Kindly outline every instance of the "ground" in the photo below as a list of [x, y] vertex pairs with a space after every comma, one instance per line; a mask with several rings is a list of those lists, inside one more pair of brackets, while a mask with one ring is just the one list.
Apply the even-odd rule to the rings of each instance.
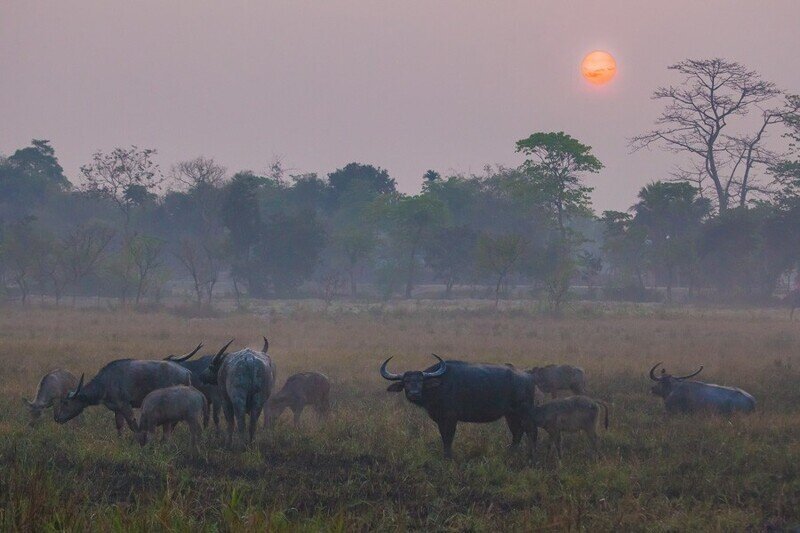
[[[4, 307], [0, 314], [0, 530], [318, 530], [695, 530], [775, 530], [800, 523], [800, 325], [778, 311], [734, 311], [650, 307], [574, 308], [562, 319], [548, 318], [522, 306], [502, 310], [415, 305], [403, 307], [330, 310], [288, 305], [264, 314], [226, 314], [211, 318], [187, 318], [174, 313], [86, 309], [75, 310]], [[118, 439], [111, 413], [101, 406], [88, 409], [82, 422], [58, 426], [47, 412], [38, 426], [30, 429], [20, 397], [33, 395], [40, 375], [59, 366], [91, 377], [104, 363], [119, 357], [157, 358], [191, 349], [201, 340], [211, 352], [235, 336], [234, 347], [260, 347], [261, 334], [269, 335], [280, 386], [290, 374], [305, 370], [320, 370], [332, 379], [333, 412], [329, 421], [317, 421], [309, 411], [298, 429], [291, 424], [288, 413], [271, 433], [260, 428], [255, 446], [233, 453], [208, 429], [197, 458], [189, 452], [187, 428], [178, 429], [172, 442], [140, 448], [129, 433]], [[530, 366], [550, 362], [576, 363], [586, 370], [590, 394], [611, 404], [611, 428], [601, 432], [601, 456], [592, 460], [583, 436], [567, 437], [561, 467], [548, 452], [544, 433], [535, 461], [505, 449], [511, 438], [504, 423], [458, 426], [452, 462], [443, 460], [437, 431], [424, 412], [387, 390], [377, 368], [391, 354], [393, 371], [431, 365], [431, 351], [450, 358]], [[757, 414], [733, 417], [665, 417], [661, 400], [649, 394], [648, 368], [660, 360], [675, 374], [706, 366], [699, 378], [745, 388], [758, 399]]]

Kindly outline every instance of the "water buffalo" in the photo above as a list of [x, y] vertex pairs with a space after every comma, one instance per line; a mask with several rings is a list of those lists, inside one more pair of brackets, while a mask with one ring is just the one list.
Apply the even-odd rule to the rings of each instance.
[[197, 453], [197, 439], [201, 430], [201, 423], [207, 427], [209, 415], [209, 406], [204, 394], [193, 387], [182, 385], [177, 385], [156, 390], [148, 394], [142, 402], [139, 429], [136, 435], [137, 439], [142, 446], [147, 444], [149, 437], [159, 426], [163, 428], [163, 439], [167, 439], [178, 422], [184, 421], [188, 424], [191, 437], [191, 447]]
[[116, 430], [121, 436], [125, 421], [134, 433], [139, 429], [133, 414], [133, 408], [139, 408], [144, 398], [152, 391], [174, 385], [191, 385], [191, 372], [175, 363], [164, 361], [122, 359], [113, 361], [105, 366], [84, 386], [84, 374], [80, 379], [76, 388], [59, 402], [59, 408], [54, 413], [54, 419], [59, 423], [64, 423], [82, 412], [85, 407], [102, 404], [115, 413]]
[[250, 416], [249, 443], [253, 440], [258, 419], [273, 390], [276, 372], [275, 366], [267, 352], [269, 344], [265, 336], [262, 352], [246, 349], [227, 355], [220, 353], [215, 356], [208, 367], [202, 374], [201, 378], [205, 383], [218, 386], [223, 402], [223, 408], [228, 428], [227, 446], [233, 446], [234, 418], [242, 442], [245, 442], [245, 416]]
[[289, 377], [281, 390], [271, 397], [268, 402], [268, 415], [265, 419], [265, 423], [269, 420], [275, 421], [287, 407], [292, 410], [295, 424], [298, 424], [303, 410], [305, 406], [312, 406], [320, 417], [327, 416], [330, 409], [329, 395], [330, 391], [330, 382], [327, 376], [317, 372], [302, 372]]
[[537, 387], [545, 393], [550, 393], [555, 400], [558, 390], [570, 390], [577, 395], [583, 395], [586, 391], [586, 383], [584, 371], [578, 367], [567, 365], [551, 365], [553, 364], [542, 367], [534, 367], [525, 371], [532, 376]]
[[582, 431], [587, 435], [593, 455], [597, 453], [598, 436], [596, 430], [598, 416], [601, 406], [605, 409], [604, 425], [607, 430], [609, 424], [608, 407], [604, 402], [583, 396], [572, 396], [567, 398], [557, 399], [534, 407], [532, 411], [532, 417], [535, 425], [544, 429], [549, 433], [551, 446], [555, 446], [559, 460], [562, 446], [561, 437], [562, 432], [575, 432]]
[[76, 386], [78, 382], [78, 378], [68, 371], [61, 369], [56, 369], [42, 377], [38, 385], [34, 401], [23, 398], [23, 402], [26, 406], [30, 415], [30, 425], [32, 426], [39, 420], [43, 410], [52, 407], [54, 408], [54, 413], [59, 410], [59, 400], [66, 397]]
[[404, 391], [408, 401], [425, 409], [430, 417], [438, 426], [446, 459], [452, 457], [452, 444], [458, 422], [484, 423], [492, 422], [504, 417], [512, 434], [512, 447], [517, 447], [524, 434], [528, 434], [531, 454], [536, 429], [529, 416], [533, 403], [534, 384], [530, 376], [507, 365], [475, 364], [452, 360], [445, 361], [433, 354], [440, 362], [422, 371], [408, 371], [402, 374], [392, 374], [386, 368], [391, 357], [380, 366], [380, 374], [384, 379], [395, 382], [386, 389], [390, 392]]
[[756, 401], [750, 394], [740, 389], [697, 381], [686, 381], [701, 372], [704, 366], [690, 375], [679, 377], [669, 375], [663, 368], [659, 377], [655, 376], [655, 369], [663, 363], [658, 362], [649, 372], [649, 377], [657, 384], [651, 388], [652, 394], [662, 397], [667, 413], [688, 413], [698, 411], [710, 411], [722, 414], [730, 414], [736, 411], [751, 412], [755, 410]]
[[[207, 384], [201, 380], [201, 375], [209, 366], [214, 358], [213, 354], [205, 355], [196, 359], [190, 360], [203, 345], [201, 343], [195, 350], [183, 356], [168, 355], [165, 360], [173, 362], [189, 370], [192, 374], [192, 382], [193, 386], [202, 392], [205, 396], [211, 408], [212, 415], [215, 428], [219, 431], [219, 414], [222, 404], [222, 399], [219, 389], [216, 385]], [[233, 341], [232, 339], [223, 349], [223, 353]]]

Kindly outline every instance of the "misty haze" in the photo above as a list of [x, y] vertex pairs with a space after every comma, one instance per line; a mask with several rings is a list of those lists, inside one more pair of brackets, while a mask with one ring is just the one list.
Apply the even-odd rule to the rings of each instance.
[[104, 1], [11, 1], [0, 6], [0, 326], [0, 517], [1, 530], [444, 531], [800, 531], [800, 83], [797, 2], [440, 2]]

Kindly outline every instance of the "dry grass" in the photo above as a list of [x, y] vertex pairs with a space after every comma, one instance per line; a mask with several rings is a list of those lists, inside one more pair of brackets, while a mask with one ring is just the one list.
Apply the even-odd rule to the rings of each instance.
[[[326, 313], [302, 306], [260, 316], [235, 314], [206, 319], [186, 319], [171, 314], [89, 310], [72, 311], [8, 308], [0, 310], [0, 524], [1, 529], [138, 530], [252, 529], [295, 530], [429, 529], [538, 530], [760, 530], [800, 523], [800, 325], [777, 313], [638, 308], [618, 310], [577, 309], [574, 317], [555, 321], [519, 308], [494, 313], [482, 310], [432, 310], [419, 305], [414, 309]], [[170, 352], [186, 351], [202, 339], [211, 351], [235, 336], [235, 346], [257, 345], [262, 333], [269, 334], [280, 383], [293, 372], [314, 369], [329, 374], [334, 385], [334, 415], [326, 423], [307, 418], [299, 429], [284, 420], [272, 434], [260, 433], [256, 445], [241, 453], [228, 453], [211, 431], [206, 436], [201, 457], [190, 457], [186, 429], [178, 430], [174, 443], [140, 449], [130, 436], [117, 439], [111, 414], [103, 407], [89, 408], [84, 425], [56, 426], [50, 419], [30, 430], [19, 397], [32, 394], [40, 375], [58, 366], [90, 376], [103, 364], [117, 357], [159, 358]], [[592, 394], [612, 403], [611, 430], [601, 433], [601, 459], [590, 460], [582, 437], [567, 438], [564, 462], [559, 470], [542, 446], [533, 465], [521, 454], [506, 453], [509, 436], [503, 423], [458, 427], [454, 462], [443, 462], [435, 425], [400, 396], [388, 394], [376, 368], [386, 355], [395, 355], [395, 371], [430, 364], [430, 352], [473, 361], [510, 362], [524, 367], [547, 362], [571, 362], [585, 367]], [[646, 370], [657, 360], [679, 373], [705, 364], [704, 378], [748, 389], [759, 401], [758, 415], [733, 419], [665, 418], [659, 399], [650, 396]]]

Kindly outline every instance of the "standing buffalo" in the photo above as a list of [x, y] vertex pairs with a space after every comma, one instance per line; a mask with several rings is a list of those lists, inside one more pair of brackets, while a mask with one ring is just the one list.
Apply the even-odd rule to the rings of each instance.
[[[189, 370], [192, 375], [192, 385], [204, 394], [211, 408], [215, 428], [219, 431], [219, 412], [223, 402], [218, 387], [215, 385], [208, 384], [202, 381], [201, 376], [204, 371], [208, 368], [214, 358], [214, 355], [205, 355], [197, 359], [190, 360], [202, 346], [201, 343], [195, 350], [183, 356], [168, 355], [165, 360], [175, 363]], [[222, 350], [222, 354], [233, 341], [232, 339]]]
[[40, 418], [42, 411], [47, 408], [54, 407], [54, 413], [58, 413], [60, 406], [59, 401], [64, 398], [77, 386], [78, 380], [73, 374], [68, 371], [61, 369], [57, 369], [43, 376], [39, 383], [34, 401], [23, 398], [23, 402], [28, 409], [30, 416], [30, 425], [33, 426]]
[[424, 408], [432, 420], [437, 423], [443, 444], [445, 458], [452, 458], [452, 444], [458, 422], [485, 423], [492, 422], [504, 417], [512, 434], [512, 447], [518, 445], [524, 434], [528, 434], [531, 453], [536, 429], [529, 416], [534, 402], [534, 387], [532, 379], [526, 374], [507, 365], [475, 364], [451, 360], [445, 361], [433, 354], [440, 362], [422, 371], [408, 371], [402, 374], [392, 374], [386, 368], [391, 357], [382, 364], [380, 371], [382, 378], [395, 382], [386, 389], [391, 392], [404, 391], [409, 402]]
[[698, 411], [710, 411], [722, 414], [730, 414], [736, 411], [751, 412], [755, 410], [756, 401], [750, 394], [738, 388], [723, 386], [696, 381], [686, 381], [691, 377], [695, 376], [703, 370], [703, 366], [695, 372], [687, 376], [679, 377], [669, 375], [663, 368], [660, 376], [656, 378], [655, 369], [663, 363], [658, 362], [649, 372], [649, 377], [657, 384], [651, 388], [652, 394], [663, 397], [666, 410], [670, 413], [688, 413]]
[[147, 444], [150, 434], [154, 433], [157, 427], [162, 427], [164, 441], [168, 438], [177, 423], [182, 421], [188, 424], [191, 437], [191, 444], [193, 451], [197, 452], [197, 441], [201, 431], [201, 424], [207, 426], [209, 415], [209, 407], [205, 396], [195, 388], [183, 385], [177, 385], [156, 390], [148, 394], [142, 402], [139, 430], [136, 436], [139, 443], [143, 446]]
[[601, 406], [605, 409], [604, 426], [607, 430], [609, 424], [608, 407], [605, 403], [598, 400], [594, 400], [585, 396], [573, 396], [566, 398], [554, 400], [533, 408], [532, 415], [535, 425], [546, 430], [550, 437], [550, 444], [556, 448], [558, 458], [560, 459], [562, 450], [561, 433], [566, 432], [575, 432], [582, 431], [587, 435], [592, 451], [596, 456], [598, 440], [596, 429], [599, 412]]
[[263, 349], [260, 353], [251, 349], [246, 349], [227, 355], [221, 352], [214, 357], [208, 367], [202, 374], [201, 378], [205, 383], [218, 386], [223, 402], [223, 408], [228, 428], [228, 446], [232, 445], [234, 426], [234, 418], [242, 442], [245, 442], [245, 416], [250, 416], [249, 441], [253, 440], [258, 419], [273, 389], [276, 372], [275, 366], [267, 352], [269, 344], [265, 336]]
[[76, 388], [59, 402], [59, 407], [53, 415], [57, 423], [64, 423], [82, 412], [85, 407], [102, 404], [115, 413], [116, 429], [121, 436], [125, 421], [134, 433], [139, 429], [133, 414], [133, 408], [139, 408], [144, 398], [151, 392], [158, 389], [175, 385], [191, 385], [191, 372], [175, 363], [164, 361], [121, 359], [107, 364], [84, 387], [82, 375]]
[[555, 400], [558, 390], [570, 390], [577, 395], [583, 395], [586, 391], [586, 383], [584, 371], [578, 367], [567, 365], [551, 365], [553, 364], [542, 367], [535, 367], [525, 371], [532, 376], [536, 385], [542, 392], [551, 394]]
[[267, 417], [265, 417], [265, 423], [269, 420], [276, 420], [287, 407], [291, 409], [294, 417], [294, 423], [298, 425], [304, 406], [312, 406], [319, 416], [323, 417], [327, 415], [330, 409], [330, 382], [326, 375], [316, 372], [302, 372], [289, 377], [281, 390], [270, 398], [268, 404]]

